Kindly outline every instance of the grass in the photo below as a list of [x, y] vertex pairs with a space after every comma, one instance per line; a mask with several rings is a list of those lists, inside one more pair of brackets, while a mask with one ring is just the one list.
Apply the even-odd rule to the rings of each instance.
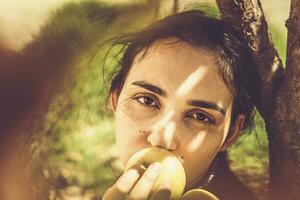
[[268, 172], [269, 163], [268, 150], [268, 144], [267, 135], [265, 129], [264, 123], [260, 116], [257, 114], [255, 118], [255, 127], [251, 130], [246, 132], [241, 136], [233, 147], [229, 149], [229, 156], [230, 166], [233, 171], [237, 174], [238, 178], [246, 184], [253, 191], [262, 199], [266, 199], [267, 197], [268, 179], [269, 181]]

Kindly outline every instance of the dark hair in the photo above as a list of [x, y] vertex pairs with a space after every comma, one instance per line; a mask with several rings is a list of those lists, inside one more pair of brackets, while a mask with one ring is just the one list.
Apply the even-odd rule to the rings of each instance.
[[242, 112], [246, 117], [245, 123], [243, 129], [251, 127], [253, 122], [254, 108], [254, 104], [250, 97], [260, 95], [260, 81], [256, 66], [249, 48], [241, 33], [231, 25], [219, 19], [208, 17], [201, 11], [197, 10], [192, 10], [168, 16], [156, 22], [137, 33], [129, 35], [121, 40], [117, 43], [125, 45], [123, 57], [120, 62], [120, 66], [116, 72], [111, 82], [110, 93], [114, 92], [119, 96], [128, 73], [136, 55], [142, 51], [146, 52], [149, 47], [159, 40], [171, 38], [177, 38], [179, 42], [185, 42], [196, 48], [206, 49], [216, 54], [219, 68], [219, 74], [234, 96], [233, 109], [231, 119], [232, 124], [238, 115]]

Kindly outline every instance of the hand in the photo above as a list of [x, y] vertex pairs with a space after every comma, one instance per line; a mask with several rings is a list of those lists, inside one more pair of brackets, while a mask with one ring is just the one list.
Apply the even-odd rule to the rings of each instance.
[[[161, 165], [158, 163], [151, 163], [143, 174], [140, 169], [136, 168], [132, 168], [123, 173], [121, 177], [117, 180], [115, 184], [108, 189], [104, 194], [102, 200], [146, 200], [149, 196], [152, 191], [153, 186], [161, 171]], [[171, 191], [166, 187], [162, 187], [156, 191], [151, 196], [151, 200], [166, 200], [170, 199]]]

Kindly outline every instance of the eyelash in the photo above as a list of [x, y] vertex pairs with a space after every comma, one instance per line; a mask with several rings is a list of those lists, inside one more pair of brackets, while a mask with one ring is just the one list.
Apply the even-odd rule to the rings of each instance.
[[[153, 107], [159, 109], [160, 107], [160, 106], [155, 97], [151, 96], [147, 94], [139, 94], [133, 97], [131, 98], [135, 100], [136, 100], [136, 101], [144, 106], [148, 106]], [[151, 104], [147, 104], [145, 101], [146, 98], [149, 98], [147, 99], [152, 101], [152, 103]], [[155, 105], [150, 105], [153, 103], [155, 103]]]
[[[194, 119], [198, 121], [201, 121], [202, 123], [206, 123], [210, 125], [214, 125], [216, 123], [214, 119], [206, 114], [205, 114], [202, 112], [197, 111], [193, 111], [187, 115], [189, 117]], [[200, 117], [203, 119], [199, 119], [199, 116], [197, 118], [197, 115], [202, 115]], [[204, 116], [204, 120], [203, 118]]]
[[[147, 106], [152, 107], [158, 109], [160, 108], [160, 103], [159, 105], [157, 98], [153, 96], [148, 94], [139, 94], [131, 98], [134, 100], [136, 100], [136, 101], [144, 106], [149, 107]], [[195, 110], [191, 112], [186, 116], [189, 118], [191, 118], [196, 120], [199, 122], [205, 123], [210, 125], [214, 125], [216, 123], [214, 119], [211, 117], [207, 115], [209, 114], [204, 114], [203, 112], [195, 111]], [[145, 103], [145, 98], [147, 98], [152, 101], [151, 104], [149, 104]], [[204, 116], [204, 119], [199, 119], [199, 116], [197, 118], [197, 115], [201, 115], [200, 117], [203, 118]], [[150, 105], [153, 103], [155, 103], [155, 105]]]

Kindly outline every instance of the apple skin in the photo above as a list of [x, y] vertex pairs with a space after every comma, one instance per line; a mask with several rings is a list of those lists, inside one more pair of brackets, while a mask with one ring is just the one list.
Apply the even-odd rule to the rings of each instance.
[[[152, 191], [153, 192], [157, 191], [160, 187], [166, 184], [170, 187], [171, 191], [171, 199], [176, 200], [180, 199], [185, 187], [186, 181], [186, 177], [184, 168], [181, 162], [175, 155], [168, 151], [161, 148], [154, 147], [150, 147], [141, 150], [135, 153], [128, 161], [125, 167], [125, 171], [135, 166], [142, 165], [149, 165], [154, 162], [161, 162], [162, 170], [158, 178], [154, 184]], [[148, 199], [151, 199], [151, 193]]]
[[188, 191], [182, 196], [181, 200], [218, 200], [220, 199], [216, 197], [216, 196], [209, 192], [205, 190], [201, 189], [193, 189]]

